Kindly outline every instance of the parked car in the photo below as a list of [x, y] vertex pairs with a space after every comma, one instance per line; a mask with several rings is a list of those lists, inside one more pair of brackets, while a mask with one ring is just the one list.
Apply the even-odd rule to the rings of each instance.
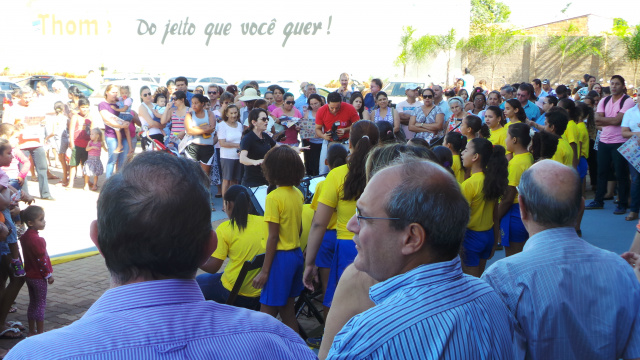
[[403, 80], [401, 81], [390, 81], [384, 86], [382, 90], [387, 94], [388, 98], [394, 105], [406, 100], [406, 96], [405, 91], [407, 85], [415, 83], [421, 88], [424, 89], [426, 83], [422, 82]]
[[17, 81], [16, 84], [21, 87], [24, 86], [29, 86], [35, 90], [36, 84], [40, 81], [45, 81], [50, 92], [52, 90], [52, 86], [53, 82], [57, 81], [61, 81], [67, 90], [71, 86], [77, 86], [80, 91], [87, 97], [90, 97], [94, 90], [94, 89], [85, 83], [75, 79], [66, 78], [61, 76], [51, 75], [36, 75], [28, 78]]
[[229, 84], [227, 81], [220, 77], [201, 77], [203, 78], [199, 78], [194, 82], [189, 81], [188, 88], [189, 91], [193, 92], [195, 89], [195, 87], [199, 85], [204, 87], [205, 91], [205, 96], [209, 84], [215, 84], [224, 88], [226, 88]]
[[103, 83], [100, 88], [92, 94], [89, 98], [91, 106], [91, 115], [96, 127], [105, 128], [98, 110], [98, 106], [104, 99], [104, 95], [106, 88], [109, 84], [114, 84], [119, 86], [128, 85], [130, 89], [131, 97], [133, 100], [132, 108], [130, 109], [137, 112], [141, 103], [140, 92], [141, 87], [146, 86], [150, 88], [152, 95], [159, 86], [156, 82], [149, 82], [137, 80], [115, 80], [108, 83]]
[[0, 119], [2, 119], [3, 114], [5, 105], [12, 106], [13, 104], [12, 100], [11, 95], [14, 89], [19, 88], [19, 86], [13, 82], [9, 81], [0, 80], [0, 100], [2, 100], [2, 105], [0, 108]]
[[260, 80], [243, 80], [236, 83], [237, 87], [241, 90], [244, 86], [248, 85], [250, 82], [254, 81], [258, 83], [259, 84], [263, 84], [267, 82], [268, 81]]

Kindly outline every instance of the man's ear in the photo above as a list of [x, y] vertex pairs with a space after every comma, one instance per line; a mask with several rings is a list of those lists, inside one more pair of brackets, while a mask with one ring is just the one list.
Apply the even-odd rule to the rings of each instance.
[[211, 230], [210, 236], [208, 240], [205, 245], [205, 247], [201, 261], [198, 265], [201, 266], [208, 260], [216, 249], [217, 247], [217, 236], [214, 230]]
[[90, 227], [90, 237], [95, 246], [97, 247], [102, 256], [102, 253], [99, 245], [98, 236], [98, 231], [97, 220], [95, 220], [91, 222]]
[[407, 228], [403, 234], [404, 237], [402, 247], [402, 253], [404, 256], [413, 254], [419, 251], [424, 248], [426, 239], [426, 233], [423, 227], [416, 223], [411, 223]]
[[520, 195], [518, 195], [518, 201], [521, 218], [523, 222], [530, 219], [530, 215], [528, 213], [526, 209], [524, 200], [522, 196]]

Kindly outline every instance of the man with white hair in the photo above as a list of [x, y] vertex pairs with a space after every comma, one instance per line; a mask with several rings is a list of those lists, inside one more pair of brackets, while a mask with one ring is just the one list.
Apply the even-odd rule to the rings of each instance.
[[52, 83], [53, 98], [54, 96], [55, 101], [61, 101], [66, 104], [69, 100], [68, 96], [68, 92], [64, 85], [60, 80], [57, 80]]

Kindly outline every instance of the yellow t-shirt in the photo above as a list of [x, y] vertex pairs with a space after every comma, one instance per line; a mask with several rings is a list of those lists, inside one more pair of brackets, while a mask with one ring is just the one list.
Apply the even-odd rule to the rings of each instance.
[[484, 172], [478, 172], [473, 174], [461, 184], [461, 191], [468, 202], [470, 206], [470, 219], [467, 228], [474, 231], [485, 231], [491, 229], [493, 225], [493, 211], [496, 201], [486, 201], [484, 195], [483, 189], [485, 177]]
[[[532, 166], [534, 162], [532, 154], [528, 152], [516, 155], [514, 155], [508, 165], [508, 185], [515, 187], [519, 185], [520, 179], [522, 175], [528, 168]], [[514, 199], [514, 204], [518, 203], [517, 193]]]
[[[316, 186], [315, 192], [310, 205], [313, 212], [317, 211], [319, 197], [322, 190], [323, 185], [326, 180], [322, 180], [324, 181], [319, 182]], [[335, 230], [336, 228], [337, 215], [335, 211], [334, 211], [328, 224], [327, 229], [331, 230]]]
[[[267, 225], [262, 216], [248, 215], [247, 226], [242, 232], [237, 226], [232, 226], [230, 221], [223, 222], [216, 230], [218, 240], [218, 244], [216, 249], [212, 256], [217, 259], [224, 260], [229, 256], [230, 262], [226, 265], [220, 281], [227, 290], [231, 291], [245, 261], [252, 260], [256, 255], [265, 253], [265, 246], [268, 229]], [[253, 278], [257, 275], [258, 270], [248, 273], [239, 292], [240, 296], [255, 297], [260, 296], [261, 291], [252, 287]]]
[[573, 166], [573, 150], [568, 142], [561, 137], [558, 142], [556, 153], [553, 155], [552, 159], [572, 168]]
[[453, 162], [452, 166], [451, 166], [454, 173], [456, 179], [459, 184], [462, 184], [465, 180], [465, 170], [462, 166], [462, 162], [460, 156], [461, 155], [453, 155]]
[[348, 173], [348, 165], [342, 165], [330, 171], [325, 180], [322, 191], [318, 200], [319, 202], [336, 209], [337, 215], [336, 223], [337, 239], [348, 240], [353, 240], [354, 234], [346, 229], [347, 224], [351, 218], [355, 215], [356, 205], [356, 200], [344, 200], [344, 185], [345, 179]]
[[308, 242], [308, 237], [314, 214], [315, 213], [310, 204], [304, 204], [302, 212], [302, 232], [300, 236], [300, 248], [304, 250]]
[[506, 146], [507, 129], [506, 127], [502, 127], [494, 131], [490, 131], [490, 136], [488, 139], [493, 145], [497, 145]]
[[[279, 224], [279, 240], [277, 246], [277, 250], [291, 250], [300, 247], [300, 229], [302, 222], [302, 214], [304, 198], [301, 192], [297, 188], [290, 186], [283, 186], [277, 188], [267, 195], [265, 205], [264, 221]], [[267, 237], [265, 237], [265, 248], [266, 242]]]
[[578, 138], [579, 140], [577, 125], [573, 120], [569, 120], [565, 131], [562, 136], [562, 138], [570, 144], [573, 143], [578, 144]]
[[505, 135], [503, 140], [501, 144], [505, 149], [506, 155], [512, 154], [512, 152], [507, 150], [506, 143], [507, 134], [509, 126], [513, 123], [509, 121], [503, 128], [505, 129]]
[[589, 149], [589, 135], [585, 122], [581, 122], [577, 124], [578, 134], [578, 138], [580, 146], [580, 156], [585, 157], [583, 158], [588, 159]]

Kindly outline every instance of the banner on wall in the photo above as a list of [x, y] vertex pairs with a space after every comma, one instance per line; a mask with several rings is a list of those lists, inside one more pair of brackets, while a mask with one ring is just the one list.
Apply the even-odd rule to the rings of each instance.
[[319, 2], [281, 1], [249, 1], [242, 2], [193, 0], [188, 2], [163, 1], [149, 2], [117, 1], [103, 2], [93, 1], [33, 0], [5, 4], [0, 19], [3, 36], [0, 68], [9, 67], [12, 72], [37, 71], [86, 73], [89, 69], [107, 68], [107, 72], [146, 72], [150, 73], [219, 76], [276, 80], [305, 78], [311, 75], [318, 78], [336, 78], [345, 71], [363, 78], [371, 76], [389, 77], [401, 71], [392, 64], [400, 52], [399, 43], [404, 26], [410, 25], [417, 29], [416, 34], [443, 34], [454, 26], [459, 37], [468, 34], [469, 0], [454, 0], [446, 2], [411, 1], [396, 3], [381, 1], [341, 1], [331, 0]]

